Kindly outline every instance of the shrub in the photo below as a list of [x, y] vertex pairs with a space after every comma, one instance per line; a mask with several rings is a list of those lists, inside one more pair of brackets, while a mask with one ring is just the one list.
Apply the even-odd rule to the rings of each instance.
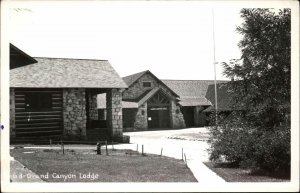
[[222, 120], [222, 124], [218, 125], [218, 127], [211, 127], [211, 137], [209, 141], [210, 147], [210, 160], [215, 161], [221, 161], [223, 157], [226, 161], [234, 163], [238, 166], [245, 168], [250, 168], [254, 170], [258, 169], [262, 169], [274, 172], [279, 171], [289, 171], [290, 167], [290, 129], [288, 125], [280, 126], [268, 131], [258, 128], [242, 122], [240, 114], [235, 112], [233, 116], [227, 117], [227, 120]]

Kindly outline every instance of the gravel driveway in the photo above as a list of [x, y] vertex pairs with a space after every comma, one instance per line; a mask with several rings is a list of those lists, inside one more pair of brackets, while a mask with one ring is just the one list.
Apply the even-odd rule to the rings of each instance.
[[162, 154], [165, 156], [172, 157], [178, 159], [182, 159], [183, 155], [185, 155], [188, 167], [190, 168], [199, 183], [209, 185], [213, 185], [216, 183], [224, 183], [225, 181], [206, 166], [202, 162], [208, 161], [209, 156], [207, 150], [209, 146], [207, 142], [209, 136], [209, 132], [207, 128], [201, 127], [203, 128], [192, 128], [172, 130], [143, 131], [139, 132], [125, 132], [124, 135], [130, 136], [130, 144], [123, 144], [116, 148], [138, 149], [140, 153], [142, 150], [142, 144], [145, 153], [160, 154], [162, 149]]
[[208, 147], [207, 140], [209, 136], [209, 132], [207, 128], [201, 127], [203, 128], [191, 128], [175, 130], [162, 130], [152, 131], [130, 132], [125, 132], [124, 135], [130, 135], [130, 142], [133, 143], [139, 144], [139, 151], [142, 145], [144, 145], [144, 151], [150, 153], [160, 154], [161, 148], [163, 148], [163, 155], [164, 155], [181, 159], [182, 157], [182, 147], [183, 151], [186, 155], [187, 160], [193, 160], [195, 159], [203, 161], [208, 161], [208, 154], [206, 150]]

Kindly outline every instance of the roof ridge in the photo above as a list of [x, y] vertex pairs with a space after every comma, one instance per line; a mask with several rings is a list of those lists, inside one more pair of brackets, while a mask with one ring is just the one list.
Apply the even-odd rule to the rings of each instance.
[[150, 70], [145, 70], [143, 71], [142, 71], [132, 74], [122, 77], [123, 78], [129, 77], [132, 76], [139, 74], [142, 74], [147, 72], [148, 71]]
[[65, 58], [51, 57], [32, 57], [35, 58], [39, 59], [37, 58], [46, 59], [55, 59], [70, 60], [83, 60], [98, 61], [107, 61], [109, 60], [99, 59], [90, 59], [76, 58]]
[[[160, 79], [163, 81], [215, 81], [213, 80], [198, 80], [192, 79], [194, 80], [189, 80], [175, 79]], [[231, 80], [215, 80], [218, 81], [226, 81], [227, 82]]]

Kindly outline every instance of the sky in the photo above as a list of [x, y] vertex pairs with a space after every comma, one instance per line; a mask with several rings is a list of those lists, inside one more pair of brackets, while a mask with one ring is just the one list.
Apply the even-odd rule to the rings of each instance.
[[213, 21], [213, 12], [214, 14], [215, 44], [215, 59], [217, 63], [216, 79], [223, 80], [227, 78], [222, 75], [222, 67], [219, 63], [233, 59], [240, 58], [240, 51], [237, 45], [242, 36], [234, 30], [242, 23], [239, 12], [241, 8], [235, 7], [215, 7], [197, 2], [151, 2], [147, 1], [141, 2], [132, 1], [126, 2], [62, 2], [42, 2], [34, 1], [30, 3], [17, 2], [11, 8], [9, 13], [10, 35], [10, 42], [28, 54], [34, 57], [45, 57], [99, 59], [108, 60], [121, 77], [142, 71], [149, 70], [161, 79], [198, 80], [214, 80]]

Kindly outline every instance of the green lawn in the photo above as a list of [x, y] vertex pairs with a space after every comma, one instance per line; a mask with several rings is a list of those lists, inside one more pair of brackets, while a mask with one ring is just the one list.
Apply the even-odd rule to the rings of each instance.
[[[44, 181], [51, 182], [198, 182], [183, 161], [175, 159], [153, 155], [142, 156], [136, 152], [128, 150], [110, 150], [108, 156], [104, 155], [96, 155], [95, 150], [65, 150], [65, 155], [59, 150], [26, 149], [25, 149], [11, 149], [11, 155], [17, 160], [29, 169], [41, 177]], [[104, 153], [102, 149], [102, 154]]]
[[229, 182], [286, 182], [290, 181], [289, 176], [285, 174], [280, 176], [273, 174], [268, 174], [264, 172], [251, 173], [250, 170], [243, 169], [236, 167], [234, 167], [227, 163], [219, 163], [205, 162], [204, 164], [207, 166], [226, 181]]

